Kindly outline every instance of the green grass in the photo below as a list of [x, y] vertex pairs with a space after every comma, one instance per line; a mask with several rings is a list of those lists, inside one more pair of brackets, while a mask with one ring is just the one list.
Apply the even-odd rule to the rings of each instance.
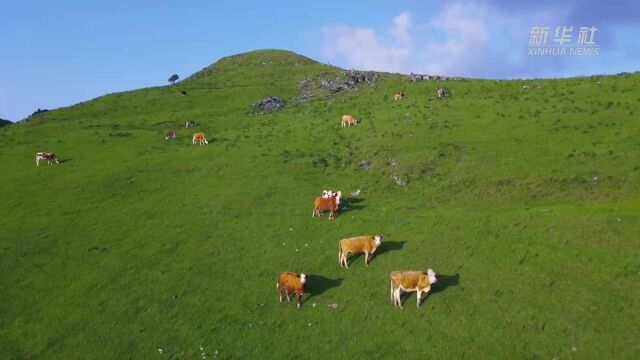
[[[81, 104], [41, 114], [23, 122], [0, 129], [0, 319], [0, 359], [148, 358], [187, 359], [201, 358], [201, 345], [208, 359], [281, 358], [404, 358], [550, 358], [636, 359], [640, 354], [640, 211], [639, 74], [573, 79], [512, 81], [471, 80], [407, 83], [398, 75], [385, 74], [380, 81], [345, 94], [317, 96], [307, 103], [294, 102], [298, 81], [321, 75], [338, 77], [341, 71], [285, 51], [258, 51], [224, 59], [177, 85], [107, 95]], [[390, 306], [389, 273], [393, 270], [430, 268], [437, 270], [441, 280], [419, 309], [415, 309], [415, 292], [406, 298], [404, 311]], [[387, 243], [366, 269], [360, 255], [346, 271], [338, 266], [338, 239], [364, 234], [383, 234]], [[281, 270], [311, 274], [302, 309], [277, 303], [276, 283]], [[335, 221], [311, 218], [314, 197], [327, 188], [347, 193], [347, 209], [338, 212]], [[271, 94], [288, 101], [283, 112], [250, 116], [252, 103]], [[54, 151], [63, 162], [58, 166], [34, 166], [36, 151]], [[193, 131], [204, 131], [211, 140], [209, 146], [193, 146], [190, 138]], [[357, 127], [340, 128], [341, 114], [352, 114], [363, 122]], [[444, 100], [432, 99], [440, 86], [449, 87], [453, 96]], [[174, 128], [179, 133], [176, 141], [164, 141], [164, 133]], [[407, 99], [393, 102], [393, 91], [404, 89]], [[400, 176], [408, 185], [399, 188], [391, 176]], [[183, 129], [186, 120], [196, 120], [196, 129]], [[350, 199], [348, 193], [362, 188], [360, 199]], [[357, 166], [362, 159], [372, 163], [368, 170]]]

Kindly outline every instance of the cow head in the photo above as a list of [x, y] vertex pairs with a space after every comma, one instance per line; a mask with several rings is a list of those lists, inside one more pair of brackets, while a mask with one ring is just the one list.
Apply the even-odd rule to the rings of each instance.
[[303, 273], [301, 273], [299, 277], [300, 277], [300, 280], [302, 284], [305, 284], [306, 282], [306, 275]]
[[374, 239], [376, 246], [380, 246], [383, 239], [383, 236], [379, 235], [375, 235], [374, 238]]
[[206, 144], [208, 144], [208, 140], [206, 139], [207, 138], [203, 139], [203, 142]]
[[436, 274], [432, 269], [428, 269], [427, 273], [428, 275], [430, 284], [436, 283], [437, 281]]
[[336, 204], [339, 204], [340, 202], [341, 195], [341, 191], [338, 191], [334, 193], [336, 201]]

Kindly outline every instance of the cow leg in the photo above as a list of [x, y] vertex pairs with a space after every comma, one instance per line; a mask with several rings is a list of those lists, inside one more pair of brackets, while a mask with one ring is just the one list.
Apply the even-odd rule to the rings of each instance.
[[368, 267], [368, 264], [369, 254], [366, 250], [365, 252], [365, 266]]
[[296, 292], [297, 306], [297, 308], [300, 308], [301, 307], [301, 303], [302, 293], [298, 292]]
[[421, 294], [422, 292], [419, 290], [417, 290], [417, 308], [420, 308], [420, 304]]
[[282, 303], [282, 290], [283, 289], [279, 288], [279, 283], [278, 285], [278, 289], [279, 303]]
[[393, 305], [395, 306], [394, 291], [393, 280], [391, 280], [390, 283], [390, 299]]
[[397, 304], [400, 309], [404, 309], [403, 308], [401, 300], [401, 288], [398, 288], [396, 291], [395, 295]]

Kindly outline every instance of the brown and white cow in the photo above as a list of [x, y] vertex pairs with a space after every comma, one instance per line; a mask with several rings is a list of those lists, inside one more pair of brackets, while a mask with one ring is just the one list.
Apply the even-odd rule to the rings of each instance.
[[403, 91], [399, 91], [399, 92], [394, 93], [394, 100], [400, 100], [404, 98], [405, 96], [404, 92]]
[[172, 130], [172, 131], [167, 132], [165, 136], [166, 141], [167, 140], [171, 139], [175, 139], [176, 137], [176, 132]]
[[437, 97], [440, 98], [444, 98], [445, 96], [449, 96], [449, 90], [445, 88], [438, 88], [437, 91]]
[[431, 288], [431, 285], [437, 282], [436, 274], [431, 268], [426, 271], [393, 271], [390, 276], [391, 290], [391, 300], [394, 306], [398, 306], [403, 309], [400, 296], [401, 296], [401, 291], [410, 292], [417, 291], [417, 307], [420, 308], [421, 299], [421, 295], [424, 291], [427, 295]]
[[195, 144], [196, 144], [197, 141], [200, 145], [207, 144], [208, 144], [208, 140], [206, 139], [205, 134], [201, 132], [196, 132], [198, 133], [194, 133], [193, 136], [192, 143]]
[[334, 196], [326, 198], [321, 196], [315, 198], [314, 205], [313, 213], [312, 214], [312, 218], [316, 216], [320, 217], [321, 211], [330, 211], [329, 219], [334, 219], [334, 213], [338, 210], [341, 196], [341, 191], [336, 191]]
[[341, 126], [344, 127], [353, 125], [357, 125], [358, 123], [357, 119], [356, 119], [351, 115], [343, 115], [342, 117]]
[[295, 294], [297, 301], [297, 307], [300, 308], [301, 306], [301, 300], [304, 293], [304, 285], [306, 282], [306, 276], [304, 273], [298, 274], [290, 272], [282, 272], [279, 277], [277, 285], [279, 300], [281, 304], [283, 291], [289, 304], [290, 300], [290, 294]]
[[48, 165], [49, 164], [59, 164], [57, 157], [54, 153], [42, 152], [38, 152], [35, 159], [36, 161], [36, 165], [39, 166], [39, 162], [42, 160], [47, 160]]
[[193, 127], [195, 126], [195, 122], [193, 121], [188, 121], [185, 123], [185, 127], [188, 128]]
[[384, 236], [376, 235], [374, 236], [362, 236], [342, 239], [339, 243], [339, 262], [341, 267], [348, 268], [347, 257], [349, 253], [355, 253], [353, 254], [364, 253], [365, 255], [365, 265], [368, 266], [369, 256], [375, 252], [380, 245]]

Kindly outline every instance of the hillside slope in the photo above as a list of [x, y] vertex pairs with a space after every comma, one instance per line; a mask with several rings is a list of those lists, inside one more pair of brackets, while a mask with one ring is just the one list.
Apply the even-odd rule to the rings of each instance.
[[[462, 358], [635, 358], [639, 355], [640, 175], [639, 75], [520, 81], [473, 80], [405, 82], [400, 75], [381, 74], [379, 81], [337, 94], [319, 92], [308, 101], [295, 101], [302, 79], [341, 78], [343, 71], [286, 51], [268, 50], [228, 57], [175, 85], [111, 94], [77, 105], [44, 113], [0, 130], [0, 184], [0, 358], [196, 358], [324, 358]], [[403, 312], [390, 306], [389, 271], [432, 267], [441, 277], [420, 310], [415, 308], [415, 294], [408, 295]], [[361, 255], [344, 271], [337, 264], [338, 239], [362, 234], [383, 234], [386, 241], [366, 269]], [[278, 304], [275, 284], [280, 271], [306, 272], [310, 276], [302, 309]], [[324, 189], [342, 190], [347, 196], [334, 221], [311, 218], [313, 199]], [[272, 94], [286, 100], [284, 111], [254, 116], [251, 104]], [[61, 159], [59, 166], [34, 166], [36, 151], [54, 151]], [[347, 129], [340, 128], [341, 114], [353, 114], [362, 124]], [[193, 131], [204, 131], [209, 137], [209, 146], [191, 145]], [[435, 100], [436, 87], [450, 88], [451, 98]], [[177, 140], [164, 141], [164, 132], [177, 129]], [[402, 88], [408, 98], [394, 102], [392, 94]], [[193, 130], [183, 128], [190, 119], [198, 124]], [[347, 195], [360, 188], [359, 197]]]

